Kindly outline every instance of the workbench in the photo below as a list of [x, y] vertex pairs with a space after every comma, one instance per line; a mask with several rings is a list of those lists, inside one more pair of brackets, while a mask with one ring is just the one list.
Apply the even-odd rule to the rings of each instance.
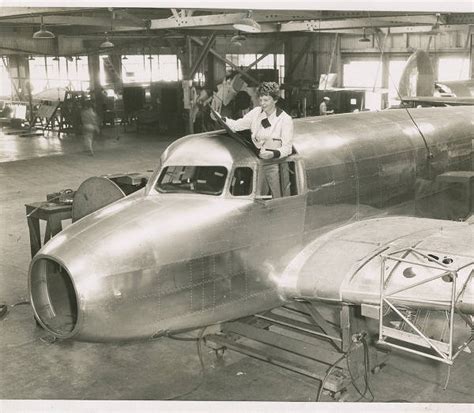
[[42, 247], [41, 235], [40, 220], [46, 221], [46, 227], [44, 237], [43, 245], [51, 238], [62, 230], [62, 220], [72, 219], [72, 205], [68, 204], [59, 204], [48, 202], [35, 202], [33, 203], [25, 204], [26, 210], [26, 214], [29, 231], [31, 251], [32, 258]]

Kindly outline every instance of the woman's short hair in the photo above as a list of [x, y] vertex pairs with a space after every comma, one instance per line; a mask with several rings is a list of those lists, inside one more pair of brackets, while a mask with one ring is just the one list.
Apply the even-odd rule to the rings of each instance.
[[280, 97], [280, 90], [279, 85], [275, 82], [262, 82], [259, 86], [257, 90], [257, 94], [259, 97], [262, 96], [271, 96], [274, 100], [278, 100]]

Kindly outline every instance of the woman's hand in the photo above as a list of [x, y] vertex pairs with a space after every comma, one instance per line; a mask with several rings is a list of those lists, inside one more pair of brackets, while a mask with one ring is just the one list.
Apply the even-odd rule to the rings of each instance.
[[272, 151], [264, 150], [266, 149], [261, 149], [259, 153], [259, 157], [262, 159], [272, 159], [274, 157], [274, 153]]

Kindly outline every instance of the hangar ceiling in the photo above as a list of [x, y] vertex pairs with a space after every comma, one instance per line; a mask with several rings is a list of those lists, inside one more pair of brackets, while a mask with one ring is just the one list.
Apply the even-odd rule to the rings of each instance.
[[36, 8], [29, 7], [21, 8], [3, 7], [0, 11], [0, 27], [3, 32], [14, 32], [20, 29], [37, 29], [42, 15], [45, 25], [59, 35], [63, 34], [86, 35], [94, 33], [101, 34], [112, 26], [113, 32], [153, 32], [170, 30], [184, 34], [189, 31], [202, 30], [216, 30], [224, 32], [234, 32], [233, 24], [249, 16], [260, 24], [262, 33], [302, 31], [326, 31], [339, 32], [354, 29], [361, 29], [365, 27], [380, 28], [396, 27], [401, 28], [416, 26], [429, 29], [435, 24], [446, 26], [474, 24], [474, 13], [450, 13], [446, 14], [424, 13], [345, 11], [305, 11], [259, 10], [250, 12], [246, 10], [208, 10], [140, 8]]
[[[22, 8], [4, 7], [0, 10], [0, 53], [72, 54], [82, 52], [94, 53], [106, 34], [117, 47], [117, 52], [122, 47], [132, 47], [147, 38], [156, 47], [168, 47], [171, 41], [175, 46], [188, 36], [231, 35], [238, 34], [233, 25], [249, 17], [259, 24], [258, 36], [271, 36], [275, 33], [314, 32], [340, 33], [357, 35], [379, 33], [428, 33], [434, 29], [445, 31], [461, 30], [470, 31], [470, 25], [474, 23], [474, 13], [445, 13], [441, 14], [420, 12], [317, 11], [254, 10], [196, 9], [124, 8], [110, 8], [46, 7], [40, 8], [26, 7]], [[54, 33], [55, 39], [41, 39], [42, 45], [38, 48], [38, 40], [32, 41], [32, 36], [40, 27], [43, 18], [45, 28]]]

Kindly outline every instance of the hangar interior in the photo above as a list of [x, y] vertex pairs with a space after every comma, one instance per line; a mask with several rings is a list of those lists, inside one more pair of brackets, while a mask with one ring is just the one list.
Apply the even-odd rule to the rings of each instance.
[[[330, 97], [330, 109], [338, 114], [382, 111], [401, 104], [399, 85], [405, 67], [412, 53], [423, 49], [430, 57], [435, 82], [431, 96], [468, 100], [474, 96], [473, 13], [298, 10], [174, 9], [118, 7], [2, 7], [0, 14], [0, 143], [1, 243], [0, 398], [5, 399], [209, 400], [274, 401], [421, 402], [474, 403], [472, 387], [474, 365], [471, 355], [463, 350], [452, 366], [395, 349], [379, 356], [381, 361], [368, 372], [368, 350], [362, 344], [347, 366], [350, 377], [341, 385], [333, 370], [339, 359], [332, 352], [322, 373], [313, 374], [301, 360], [282, 360], [278, 351], [287, 346], [311, 365], [316, 356], [306, 354], [308, 342], [297, 336], [282, 338], [259, 331], [260, 347], [243, 351], [235, 336], [247, 336], [254, 325], [229, 325], [229, 336], [237, 343], [203, 340], [196, 331], [133, 342], [92, 343], [57, 339], [36, 322], [27, 286], [30, 261], [44, 243], [53, 242], [62, 228], [105, 205], [141, 189], [146, 184], [166, 147], [184, 135], [221, 129], [210, 116], [207, 104], [214, 100], [216, 109], [226, 116], [236, 118], [257, 103], [255, 92], [257, 84], [268, 81], [280, 83], [282, 108], [295, 119], [319, 116], [323, 99]], [[84, 149], [82, 109], [90, 101], [100, 123], [92, 157]], [[275, 322], [293, 314], [300, 333], [309, 330], [301, 308], [286, 308], [286, 313], [272, 315]], [[328, 336], [335, 326], [323, 318], [316, 330]], [[215, 323], [206, 333], [218, 336], [219, 324]], [[76, 201], [80, 186], [86, 192], [81, 202]], [[462, 218], [472, 214], [472, 201]], [[277, 347], [273, 354], [264, 345]], [[416, 81], [407, 88], [417, 91]], [[138, 306], [136, 311], [146, 312], [148, 308]], [[418, 66], [419, 78], [426, 73]], [[316, 320], [322, 316], [308, 311]], [[112, 329], [121, 330], [120, 322]]]

